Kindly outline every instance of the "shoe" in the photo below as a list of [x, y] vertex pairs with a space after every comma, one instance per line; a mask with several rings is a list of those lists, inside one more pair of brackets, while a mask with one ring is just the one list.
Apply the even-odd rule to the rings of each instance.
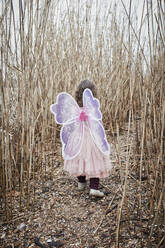
[[83, 191], [86, 187], [86, 183], [82, 183], [78, 182], [78, 190]]
[[100, 197], [104, 197], [104, 193], [98, 190], [92, 189], [90, 189], [89, 195], [92, 196]]

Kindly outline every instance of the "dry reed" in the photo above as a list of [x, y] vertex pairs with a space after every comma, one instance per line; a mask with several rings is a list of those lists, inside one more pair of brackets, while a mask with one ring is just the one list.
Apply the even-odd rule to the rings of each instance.
[[[1, 204], [4, 216], [6, 220], [12, 219], [14, 208], [12, 201], [8, 201], [7, 195], [11, 192], [19, 192], [20, 198], [20, 210], [35, 200], [35, 177], [40, 173], [43, 183], [46, 175], [46, 164], [53, 166], [46, 156], [50, 146], [55, 147], [55, 142], [58, 138], [58, 130], [50, 113], [49, 108], [50, 104], [54, 102], [58, 93], [64, 91], [74, 94], [76, 85], [80, 80], [88, 78], [96, 83], [100, 93], [99, 97], [104, 118], [106, 129], [113, 135], [118, 134], [123, 127], [124, 123], [128, 123], [128, 139], [130, 128], [136, 129], [136, 150], [134, 158], [136, 171], [139, 176], [139, 185], [142, 190], [142, 174], [147, 175], [148, 189], [152, 193], [148, 199], [153, 227], [150, 231], [150, 237], [152, 236], [154, 225], [162, 227], [165, 220], [165, 169], [164, 165], [165, 157], [165, 62], [164, 12], [165, 8], [163, 1], [157, 0], [153, 10], [153, 1], [144, 1], [143, 10], [147, 7], [147, 15], [141, 17], [140, 29], [136, 30], [135, 20], [132, 16], [131, 2], [128, 10], [123, 1], [122, 2], [125, 15], [118, 18], [116, 6], [110, 6], [102, 17], [102, 21], [99, 20], [99, 6], [95, 6], [96, 16], [91, 15], [92, 3], [81, 6], [81, 1], [78, 1], [78, 5], [75, 9], [75, 2], [67, 1], [67, 10], [64, 15], [59, 2], [47, 1], [24, 1], [20, 0], [18, 13], [13, 9], [14, 1], [1, 1], [2, 12], [0, 18], [1, 47], [0, 72], [0, 92], [1, 96], [0, 113], [0, 192], [2, 199]], [[127, 187], [127, 179], [130, 172], [130, 152], [131, 148], [127, 146], [127, 159], [124, 180], [123, 196], [119, 205], [116, 234], [116, 244], [119, 248], [120, 238], [120, 224], [123, 208], [126, 203]], [[143, 45], [142, 29], [145, 22], [147, 24], [148, 36], [148, 43]], [[142, 206], [143, 196], [142, 192], [139, 198], [139, 206]], [[147, 46], [149, 54], [145, 54], [145, 46]], [[118, 161], [120, 165], [120, 153], [118, 149]], [[140, 157], [139, 162], [135, 157]]]

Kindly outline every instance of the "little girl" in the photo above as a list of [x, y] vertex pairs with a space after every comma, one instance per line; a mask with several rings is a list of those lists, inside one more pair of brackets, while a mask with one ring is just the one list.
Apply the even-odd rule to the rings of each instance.
[[97, 95], [96, 88], [94, 84], [87, 80], [83, 80], [78, 86], [75, 95], [75, 100], [68, 94], [64, 92], [58, 95], [56, 104], [51, 105], [51, 112], [55, 115], [55, 119], [58, 124], [62, 124], [63, 126], [61, 130], [61, 139], [63, 146], [64, 170], [70, 173], [69, 174], [78, 178], [78, 190], [84, 190], [86, 186], [86, 179], [90, 178], [90, 190], [89, 194], [92, 196], [103, 197], [104, 193], [99, 190], [99, 178], [104, 178], [108, 176], [111, 169], [111, 164], [109, 158], [109, 145], [107, 141], [102, 122], [102, 115], [99, 108], [99, 101], [96, 99]]

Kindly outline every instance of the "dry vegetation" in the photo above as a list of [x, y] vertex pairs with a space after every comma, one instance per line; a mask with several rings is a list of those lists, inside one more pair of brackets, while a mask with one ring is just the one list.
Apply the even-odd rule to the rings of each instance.
[[[18, 16], [13, 9], [14, 1], [1, 1], [0, 31], [1, 38], [0, 47], [0, 94], [1, 99], [0, 110], [0, 237], [1, 247], [37, 247], [38, 240], [34, 239], [35, 235], [41, 238], [41, 243], [53, 236], [61, 240], [64, 247], [165, 247], [165, 150], [165, 28], [164, 24], [165, 6], [163, 1], [144, 1], [143, 10], [147, 7], [147, 15], [142, 15], [139, 29], [136, 24], [136, 14], [132, 13], [131, 0], [129, 7], [121, 0], [124, 12], [119, 16], [116, 5], [105, 9], [101, 21], [99, 17], [100, 9], [96, 2], [95, 11], [96, 15], [92, 15], [92, 3], [81, 5], [81, 1], [66, 1], [67, 5], [67, 12], [63, 13], [60, 1], [37, 0], [35, 5], [32, 1], [19, 1]], [[62, 91], [66, 91], [73, 95], [78, 82], [83, 79], [89, 79], [96, 83], [100, 93], [99, 97], [108, 138], [112, 145], [112, 153], [113, 171], [109, 178], [102, 182], [103, 189], [108, 190], [105, 199], [100, 201], [92, 200], [88, 197], [88, 193], [80, 194], [76, 188], [76, 182], [63, 172], [59, 143], [59, 131], [49, 110], [49, 106], [54, 102], [58, 93]], [[16, 228], [21, 222], [26, 223], [26, 228]], [[146, 41], [142, 31], [145, 24]], [[59, 247], [59, 242], [53, 245]], [[77, 2], [77, 8], [73, 5]]]

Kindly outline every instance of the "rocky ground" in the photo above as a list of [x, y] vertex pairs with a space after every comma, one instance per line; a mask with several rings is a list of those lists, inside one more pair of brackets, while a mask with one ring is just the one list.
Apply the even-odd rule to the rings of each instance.
[[[83, 192], [79, 192], [77, 188], [77, 182], [75, 178], [71, 178], [68, 174], [63, 171], [63, 163], [60, 156], [60, 142], [56, 154], [50, 151], [47, 155], [53, 163], [47, 164], [44, 181], [40, 177], [41, 173], [36, 174], [35, 180], [31, 180], [31, 188], [36, 190], [33, 199], [28, 208], [24, 206], [24, 201], [22, 201], [23, 210], [19, 211], [20, 201], [20, 192], [10, 192], [9, 199], [13, 209], [13, 219], [8, 221], [1, 221], [0, 226], [0, 247], [11, 248], [21, 247], [25, 248], [40, 247], [44, 248], [49, 247], [74, 247], [83, 248], [87, 247], [92, 248], [114, 248], [118, 247], [122, 248], [145, 247], [152, 248], [165, 247], [164, 240], [163, 229], [158, 231], [156, 223], [152, 226], [154, 215], [150, 214], [148, 198], [150, 193], [145, 176], [143, 176], [141, 187], [136, 171], [137, 162], [134, 159], [134, 133], [132, 132], [128, 140], [127, 135], [127, 129], [117, 138], [109, 138], [112, 142], [111, 146], [112, 150], [111, 159], [113, 167], [112, 172], [108, 178], [101, 180], [100, 189], [105, 193], [105, 197], [101, 199], [94, 198], [89, 196], [89, 185]], [[122, 199], [124, 189], [126, 168], [128, 164], [128, 176], [126, 186], [126, 193], [123, 204]], [[122, 206], [122, 213], [120, 211]], [[120, 227], [119, 223], [120, 218]]]

